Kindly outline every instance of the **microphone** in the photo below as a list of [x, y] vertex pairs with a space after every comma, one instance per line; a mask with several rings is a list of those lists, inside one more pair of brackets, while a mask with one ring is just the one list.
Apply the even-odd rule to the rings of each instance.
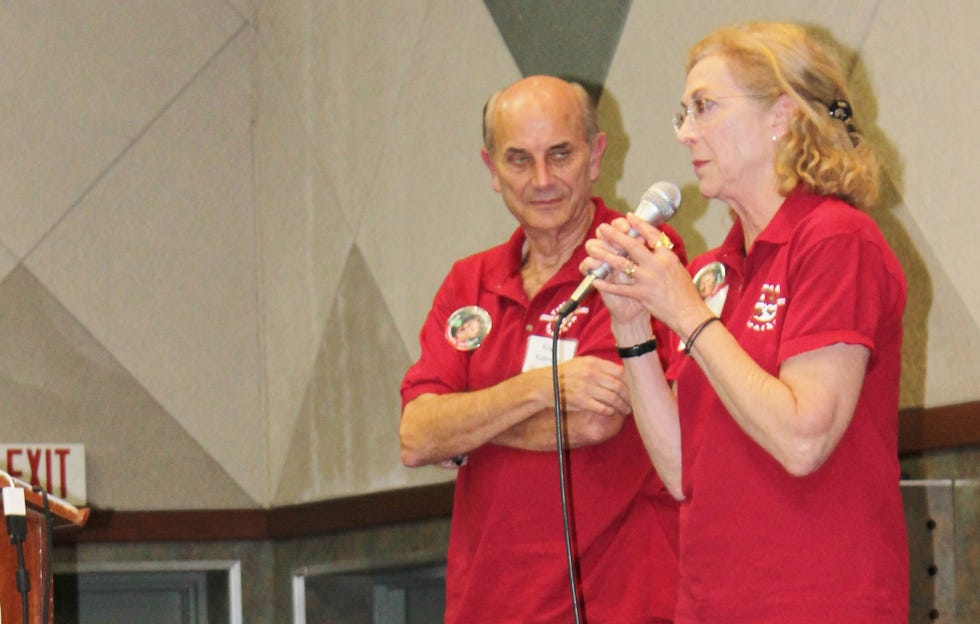
[[[642, 196], [633, 214], [655, 227], [660, 225], [674, 216], [681, 199], [680, 191], [676, 185], [665, 181], [660, 181], [650, 186]], [[562, 305], [558, 312], [558, 316], [565, 316], [573, 311], [580, 303], [593, 289], [593, 285], [596, 279], [606, 278], [611, 269], [608, 263], [604, 263], [588, 273], [567, 302]], [[627, 234], [635, 239], [640, 233], [632, 227]]]

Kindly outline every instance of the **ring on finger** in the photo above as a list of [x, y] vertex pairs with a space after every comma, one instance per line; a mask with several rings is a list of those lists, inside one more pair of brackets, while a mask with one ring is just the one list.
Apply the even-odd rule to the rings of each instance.
[[658, 240], [653, 244], [652, 248], [654, 251], [662, 247], [672, 250], [674, 246], [673, 242], [671, 240], [664, 232], [660, 232]]
[[629, 261], [623, 271], [627, 277], [632, 277], [636, 270], [637, 266], [633, 261]]

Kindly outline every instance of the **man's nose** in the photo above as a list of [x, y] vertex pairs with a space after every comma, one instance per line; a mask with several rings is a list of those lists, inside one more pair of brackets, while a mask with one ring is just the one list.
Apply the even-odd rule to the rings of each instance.
[[552, 182], [553, 175], [546, 160], [542, 160], [536, 164], [534, 171], [534, 182], [536, 186], [543, 187], [547, 186]]

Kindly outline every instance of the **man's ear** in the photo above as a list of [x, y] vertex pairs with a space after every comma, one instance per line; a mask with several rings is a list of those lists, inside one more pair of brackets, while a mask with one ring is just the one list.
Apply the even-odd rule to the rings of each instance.
[[484, 163], [493, 175], [494, 172], [494, 165], [491, 156], [486, 148], [482, 147], [480, 150], [481, 157]]
[[603, 132], [598, 132], [592, 144], [590, 155], [590, 173], [591, 181], [594, 182], [598, 179], [600, 172], [600, 167], [601, 159], [607, 147], [607, 135]]
[[481, 157], [491, 176], [492, 189], [499, 193], [501, 190], [495, 164], [491, 155], [486, 147], [482, 147], [480, 151]]

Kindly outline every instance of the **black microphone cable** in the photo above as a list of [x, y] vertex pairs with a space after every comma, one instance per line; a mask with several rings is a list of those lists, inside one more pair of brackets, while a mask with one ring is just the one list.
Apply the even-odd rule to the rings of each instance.
[[575, 624], [581, 624], [582, 620], [581, 608], [579, 602], [578, 582], [575, 564], [575, 557], [572, 540], [572, 526], [570, 518], [568, 499], [569, 490], [567, 480], [568, 470], [565, 463], [565, 448], [566, 442], [561, 404], [561, 395], [558, 371], [558, 342], [561, 328], [565, 319], [576, 306], [569, 308], [566, 304], [556, 315], [555, 326], [552, 344], [552, 370], [557, 450], [562, 516], [570, 587]]
[[53, 584], [52, 571], [52, 560], [54, 555], [53, 536], [53, 525], [49, 499], [47, 491], [43, 488], [39, 486], [34, 486], [33, 490], [37, 493], [41, 494], [43, 501], [45, 525], [45, 540], [46, 540], [44, 568], [42, 620], [41, 621], [45, 624], [49, 623], [49, 607], [51, 602], [52, 582]]
[[[568, 300], [561, 305], [556, 312], [555, 328], [552, 344], [552, 370], [554, 395], [557, 450], [566, 549], [568, 560], [569, 581], [576, 624], [581, 624], [582, 620], [572, 540], [572, 526], [569, 518], [567, 477], [568, 471], [565, 465], [565, 439], [558, 372], [558, 342], [561, 328], [565, 319], [593, 289], [594, 280], [606, 277], [611, 269], [607, 262], [590, 271]], [[633, 214], [653, 225], [660, 225], [674, 216], [681, 199], [680, 190], [670, 182], [661, 181], [651, 185], [643, 195]], [[671, 241], [661, 234], [665, 246], [673, 248]], [[631, 228], [628, 233], [631, 237], [639, 237], [639, 232]]]

